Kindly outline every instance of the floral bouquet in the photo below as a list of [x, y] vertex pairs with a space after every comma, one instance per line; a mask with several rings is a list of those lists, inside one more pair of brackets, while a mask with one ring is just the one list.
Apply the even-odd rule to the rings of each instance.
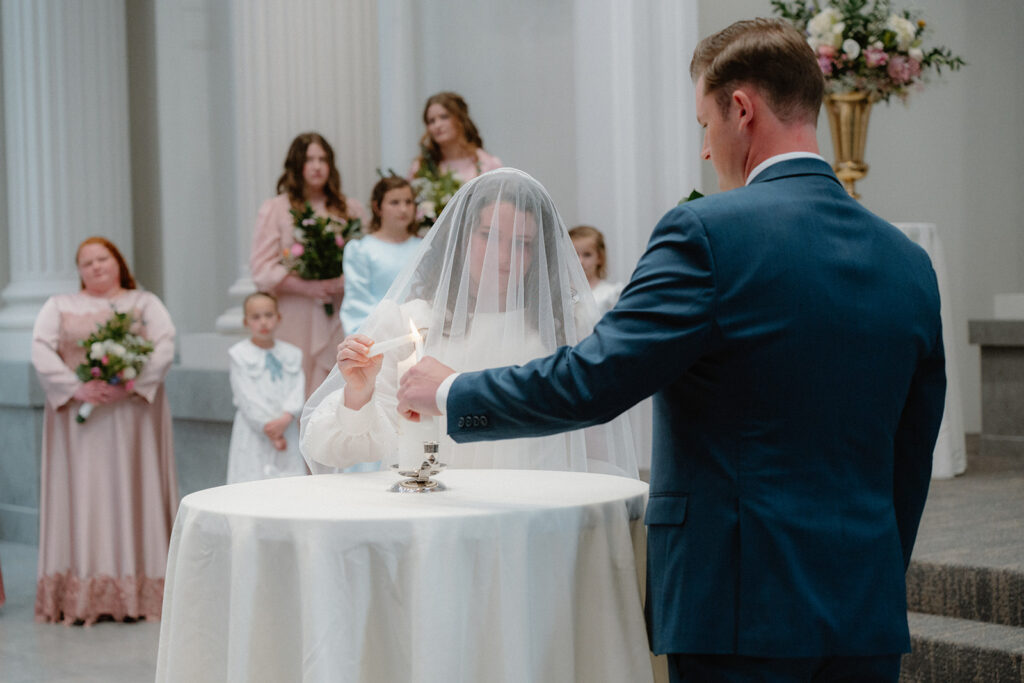
[[924, 82], [926, 71], [933, 69], [940, 74], [944, 66], [954, 71], [966, 64], [962, 58], [954, 55], [945, 47], [923, 48], [923, 42], [926, 32], [926, 24], [917, 13], [906, 10], [894, 12], [890, 0], [771, 0], [772, 10], [808, 36], [808, 42], [816, 54], [826, 82], [826, 93], [856, 91], [867, 92], [871, 101], [888, 101], [893, 94], [905, 100], [910, 86]]
[[416, 194], [417, 216], [423, 229], [430, 229], [444, 208], [462, 184], [450, 170], [442, 173], [427, 149], [422, 149], [422, 156], [424, 162], [420, 166], [411, 182], [413, 189]]
[[[88, 349], [86, 361], [76, 367], [76, 376], [85, 383], [97, 379], [114, 385], [123, 383], [129, 392], [133, 389], [135, 380], [153, 349], [153, 343], [132, 331], [137, 322], [131, 314], [115, 311], [106, 323], [97, 325], [97, 330], [88, 337], [78, 342], [79, 346]], [[79, 409], [75, 419], [79, 423], [85, 423], [95, 406], [85, 401]]]
[[[343, 267], [343, 250], [347, 240], [361, 236], [362, 225], [360, 218], [352, 219], [343, 224], [329, 217], [315, 215], [310, 203], [306, 202], [304, 209], [300, 211], [293, 208], [290, 212], [294, 220], [294, 242], [289, 249], [284, 250], [282, 261], [284, 265], [304, 280], [320, 280], [336, 278], [342, 275]], [[334, 304], [329, 301], [323, 304], [325, 313], [329, 316], [334, 316]]]

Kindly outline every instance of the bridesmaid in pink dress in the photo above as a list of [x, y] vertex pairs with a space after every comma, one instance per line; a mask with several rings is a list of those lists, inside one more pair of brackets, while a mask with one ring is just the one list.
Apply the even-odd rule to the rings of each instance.
[[[44, 415], [41, 467], [39, 559], [35, 616], [37, 621], [87, 625], [106, 615], [116, 620], [159, 619], [170, 535], [178, 501], [170, 412], [163, 383], [173, 359], [175, 330], [168, 312], [156, 295], [138, 289], [120, 251], [104, 237], [91, 237], [79, 246], [76, 259], [82, 287], [78, 293], [52, 296], [39, 312], [33, 331], [32, 360], [46, 396]], [[137, 323], [133, 330], [153, 343], [154, 349], [130, 389], [96, 380], [81, 382], [74, 369], [85, 360], [86, 350], [77, 344], [110, 318], [112, 311], [131, 312]], [[84, 401], [96, 406], [86, 422], [80, 424], [74, 419]]]
[[[319, 386], [336, 362], [336, 348], [344, 336], [338, 314], [344, 288], [343, 277], [325, 280], [304, 280], [282, 265], [282, 255], [294, 242], [294, 220], [288, 211], [303, 208], [308, 201], [317, 214], [331, 217], [342, 222], [355, 218], [366, 220], [365, 210], [359, 202], [342, 194], [340, 175], [335, 165], [333, 149], [322, 136], [314, 132], [299, 134], [292, 142], [284, 164], [284, 171], [277, 183], [277, 196], [264, 202], [258, 213], [250, 260], [252, 278], [258, 290], [275, 294], [282, 318], [277, 337], [300, 348], [302, 352], [307, 396]], [[333, 302], [335, 315], [326, 315], [324, 302]]]
[[411, 181], [426, 162], [425, 155], [429, 155], [441, 172], [452, 171], [453, 175], [464, 183], [484, 173], [502, 167], [500, 159], [484, 151], [482, 138], [469, 115], [468, 105], [461, 96], [453, 92], [440, 92], [428, 98], [424, 109], [423, 118], [426, 129], [420, 143], [422, 153], [412, 164], [408, 176]]

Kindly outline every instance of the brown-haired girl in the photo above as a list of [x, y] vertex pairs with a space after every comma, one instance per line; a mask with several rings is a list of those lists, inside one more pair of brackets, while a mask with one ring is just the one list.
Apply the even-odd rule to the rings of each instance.
[[392, 175], [382, 178], [373, 189], [370, 204], [373, 215], [368, 234], [361, 239], [350, 243], [346, 248], [343, 266], [346, 280], [346, 294], [341, 307], [341, 319], [346, 334], [354, 333], [385, 294], [395, 278], [418, 249], [422, 240], [417, 235], [416, 205], [412, 187], [406, 179]]

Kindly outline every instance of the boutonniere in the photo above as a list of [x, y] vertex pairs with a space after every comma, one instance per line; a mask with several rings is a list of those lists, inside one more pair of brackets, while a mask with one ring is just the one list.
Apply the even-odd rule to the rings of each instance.
[[681, 205], [687, 202], [704, 197], [705, 195], [697, 190], [693, 189], [690, 194], [680, 199], [676, 206]]

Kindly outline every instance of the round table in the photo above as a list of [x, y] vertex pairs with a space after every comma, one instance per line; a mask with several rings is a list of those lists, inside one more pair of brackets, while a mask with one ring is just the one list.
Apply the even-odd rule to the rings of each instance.
[[174, 526], [167, 569], [156, 681], [367, 681], [535, 683], [651, 681], [651, 665], [642, 612], [634, 545], [641, 526], [648, 486], [640, 481], [608, 475], [542, 471], [450, 470], [437, 476], [449, 490], [429, 493], [395, 493], [387, 490], [398, 478], [391, 472], [309, 476], [244, 483], [200, 491], [183, 498]]

